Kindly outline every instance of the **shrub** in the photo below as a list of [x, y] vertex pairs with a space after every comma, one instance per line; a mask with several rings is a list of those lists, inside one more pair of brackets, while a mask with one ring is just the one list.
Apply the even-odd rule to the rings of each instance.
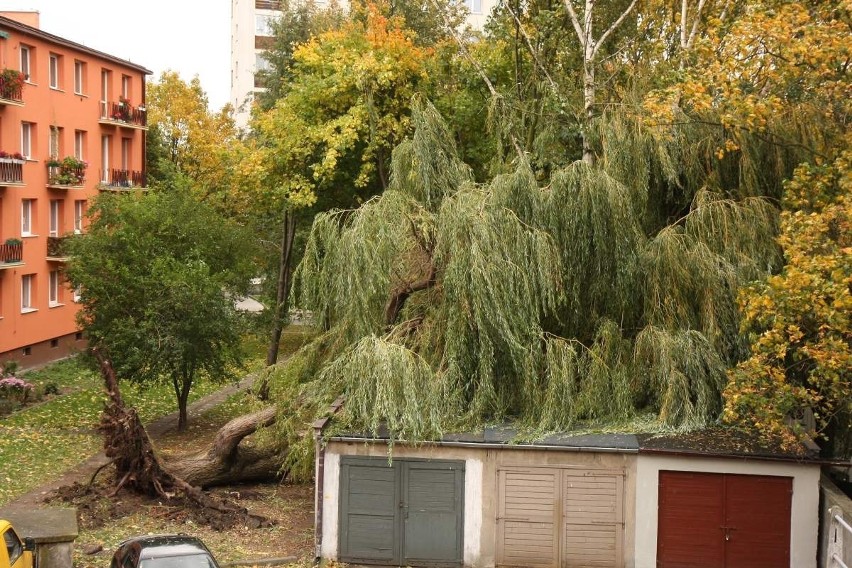
[[26, 402], [33, 390], [33, 385], [25, 380], [12, 376], [0, 379], [0, 397], [11, 400], [18, 400], [22, 405]]

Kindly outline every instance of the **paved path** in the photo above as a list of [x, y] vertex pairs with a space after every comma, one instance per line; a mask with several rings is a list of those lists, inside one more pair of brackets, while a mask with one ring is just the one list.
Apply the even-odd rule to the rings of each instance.
[[[104, 453], [100, 452], [66, 471], [58, 478], [19, 497], [3, 506], [10, 508], [37, 508], [44, 506], [43, 502], [46, 496], [61, 487], [70, 485], [75, 482], [88, 483], [95, 471], [109, 462]], [[187, 408], [189, 421], [224, 402], [231, 395], [239, 391], [248, 389], [253, 385], [256, 375], [250, 374], [242, 379], [236, 384], [229, 385], [218, 391], [206, 396], [191, 404]], [[151, 439], [155, 441], [166, 433], [177, 428], [179, 414], [177, 411], [146, 424], [146, 429]]]

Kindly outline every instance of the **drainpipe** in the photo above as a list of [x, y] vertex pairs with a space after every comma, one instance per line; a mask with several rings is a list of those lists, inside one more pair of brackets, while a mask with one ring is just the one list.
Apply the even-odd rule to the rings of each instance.
[[326, 416], [320, 419], [316, 420], [313, 424], [315, 447], [315, 560], [320, 560], [322, 553], [323, 515], [324, 483], [324, 475], [325, 445], [323, 441], [323, 431], [327, 425], [343, 406], [344, 398], [340, 396], [331, 406]]

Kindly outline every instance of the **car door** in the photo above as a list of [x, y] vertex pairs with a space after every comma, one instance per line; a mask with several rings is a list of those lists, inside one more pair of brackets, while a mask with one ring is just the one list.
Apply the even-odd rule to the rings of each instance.
[[12, 527], [7, 527], [3, 534], [3, 539], [5, 547], [5, 554], [10, 568], [29, 568], [29, 562], [28, 561], [29, 555], [25, 554], [23, 543]]

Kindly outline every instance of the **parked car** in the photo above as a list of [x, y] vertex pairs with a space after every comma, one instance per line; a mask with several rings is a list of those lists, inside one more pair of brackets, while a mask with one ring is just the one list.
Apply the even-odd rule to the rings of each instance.
[[220, 568], [212, 554], [202, 541], [189, 535], [177, 534], [175, 535], [154, 535], [134, 537], [121, 542], [113, 556], [110, 568]]
[[0, 518], [0, 535], [2, 535], [3, 546], [0, 549], [0, 568], [32, 568], [33, 564], [33, 552], [35, 547], [32, 538], [21, 539], [16, 532], [9, 521]]

